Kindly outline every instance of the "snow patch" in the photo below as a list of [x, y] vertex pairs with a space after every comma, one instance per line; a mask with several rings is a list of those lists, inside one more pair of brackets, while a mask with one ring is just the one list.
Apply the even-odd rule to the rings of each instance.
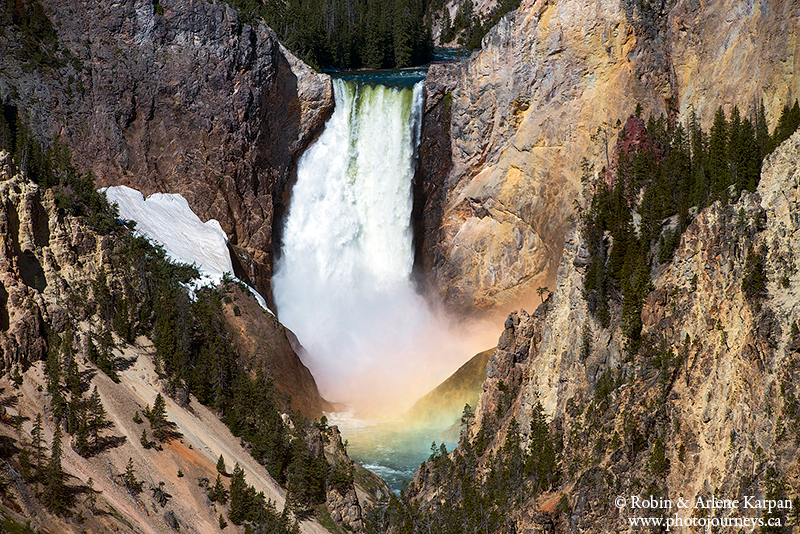
[[[214, 286], [220, 284], [226, 273], [232, 276], [233, 266], [227, 245], [228, 238], [217, 220], [212, 219], [204, 223], [191, 209], [186, 199], [179, 194], [168, 194], [158, 193], [151, 195], [145, 199], [141, 192], [126, 186], [114, 186], [99, 190], [105, 193], [108, 200], [118, 206], [121, 219], [136, 221], [136, 232], [162, 245], [171, 260], [197, 266], [201, 277], [194, 283], [195, 287]], [[271, 313], [264, 298], [250, 286], [244, 284], [255, 297], [261, 307]]]

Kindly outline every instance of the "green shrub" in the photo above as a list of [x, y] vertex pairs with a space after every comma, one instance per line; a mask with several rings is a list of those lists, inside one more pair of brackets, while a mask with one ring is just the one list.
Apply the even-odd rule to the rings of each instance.
[[761, 309], [760, 300], [766, 297], [767, 293], [767, 278], [764, 265], [765, 251], [760, 254], [756, 254], [751, 245], [748, 249], [742, 282], [741, 286], [747, 300], [758, 311]]

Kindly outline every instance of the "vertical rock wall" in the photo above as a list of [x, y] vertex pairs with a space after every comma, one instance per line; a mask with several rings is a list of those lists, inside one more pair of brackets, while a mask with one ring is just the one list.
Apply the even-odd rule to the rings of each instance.
[[27, 111], [27, 120], [44, 139], [60, 136], [71, 146], [75, 164], [83, 171], [93, 170], [98, 186], [125, 184], [148, 194], [155, 192], [180, 192], [202, 219], [217, 218], [230, 238], [244, 275], [264, 296], [268, 295], [276, 223], [292, 182], [296, 160], [321, 129], [333, 106], [331, 81], [300, 62], [279, 44], [273, 31], [261, 24], [244, 22], [226, 2], [199, 0], [165, 4], [158, 10], [153, 3], [140, 0], [106, 3], [40, 0], [58, 33], [58, 46], [50, 51], [54, 61], [38, 64], [26, 59], [19, 34], [10, 31], [0, 38], [0, 43], [11, 52], [0, 57], [0, 90], [9, 103]]
[[[606, 329], [589, 313], [582, 291], [586, 265], [581, 236], [577, 231], [568, 236], [553, 295], [533, 313], [515, 312], [507, 320], [497, 348], [489, 363], [472, 433], [502, 409], [501, 423], [493, 436], [491, 449], [501, 448], [512, 416], [523, 430], [530, 425], [533, 404], [541, 401], [552, 427], [570, 445], [563, 450], [561, 486], [553, 492], [566, 491], [572, 512], [560, 516], [563, 525], [598, 532], [617, 531], [636, 510], [618, 511], [608, 499], [608, 495], [634, 495], [649, 483], [663, 489], [664, 497], [694, 499], [714, 493], [719, 498], [761, 497], [777, 479], [793, 494], [800, 482], [800, 471], [794, 430], [798, 424], [796, 401], [800, 344], [790, 325], [800, 320], [797, 295], [800, 221], [796, 215], [800, 192], [800, 133], [796, 133], [766, 160], [757, 193], [744, 192], [737, 203], [726, 206], [716, 203], [700, 212], [685, 232], [672, 261], [659, 267], [642, 313], [644, 348], [634, 356], [625, 354], [619, 306], [612, 301], [612, 321]], [[749, 297], [743, 281], [753, 268], [748, 257], [750, 249], [761, 255], [767, 290], [759, 300]], [[653, 475], [654, 441], [662, 438], [667, 469], [662, 474]], [[525, 503], [520, 510], [551, 512], [546, 495]], [[517, 520], [518, 531], [537, 527], [536, 513], [523, 512]], [[657, 356], [669, 352], [672, 362], [666, 371]], [[741, 514], [758, 516], [762, 511], [742, 510]]]
[[[426, 281], [452, 308], [466, 312], [509, 307], [524, 301], [540, 286], [553, 286], [558, 261], [577, 205], [585, 204], [581, 183], [583, 157], [593, 168], [591, 176], [608, 164], [619, 127], [641, 102], [645, 116], [665, 114], [672, 120], [684, 120], [691, 111], [696, 111], [706, 129], [720, 104], [729, 112], [734, 104], [748, 116], [755, 102], [763, 99], [772, 128], [783, 104], [800, 96], [800, 75], [794, 65], [798, 53], [797, 32], [800, 13], [790, 2], [681, 1], [659, 5], [624, 1], [583, 2], [528, 0], [498, 24], [485, 38], [482, 49], [460, 64], [430, 69], [427, 82], [429, 102], [450, 101], [448, 128], [453, 143], [441, 150], [422, 151], [421, 184], [442, 184], [441, 203], [421, 208], [423, 229], [418, 231], [418, 241], [432, 244], [421, 249], [420, 266], [430, 266]], [[431, 105], [422, 138], [440, 135], [432, 122], [446, 119]]]

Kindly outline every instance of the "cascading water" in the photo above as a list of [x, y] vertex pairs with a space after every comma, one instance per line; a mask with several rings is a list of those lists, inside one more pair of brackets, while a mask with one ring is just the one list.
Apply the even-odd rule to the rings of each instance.
[[475, 352], [475, 343], [461, 332], [455, 334], [442, 316], [431, 311], [423, 298], [416, 293], [410, 278], [413, 262], [413, 239], [411, 225], [412, 191], [423, 106], [423, 83], [419, 74], [417, 80], [390, 85], [340, 78], [333, 79], [336, 107], [319, 139], [307, 150], [298, 163], [298, 174], [283, 234], [283, 246], [272, 284], [280, 321], [295, 332], [308, 354], [306, 359], [326, 398], [351, 405], [361, 416], [399, 412], [450, 374]]
[[[359, 419], [340, 417], [345, 435], [366, 423], [365, 417], [396, 415], [440, 382], [477, 351], [489, 345], [484, 332], [453, 330], [445, 316], [430, 310], [425, 300], [416, 293], [410, 278], [413, 261], [411, 220], [413, 178], [420, 133], [423, 99], [422, 74], [415, 82], [389, 85], [334, 78], [335, 110], [319, 139], [302, 156], [283, 235], [283, 247], [273, 280], [273, 291], [280, 321], [295, 332], [307, 352], [305, 359], [326, 398], [351, 405]], [[406, 480], [427, 453], [432, 433], [419, 440], [421, 447], [393, 468]], [[362, 461], [370, 463], [376, 449], [364, 439]], [[396, 441], [397, 454], [406, 453], [407, 445]], [[385, 452], [386, 440], [378, 446]]]

